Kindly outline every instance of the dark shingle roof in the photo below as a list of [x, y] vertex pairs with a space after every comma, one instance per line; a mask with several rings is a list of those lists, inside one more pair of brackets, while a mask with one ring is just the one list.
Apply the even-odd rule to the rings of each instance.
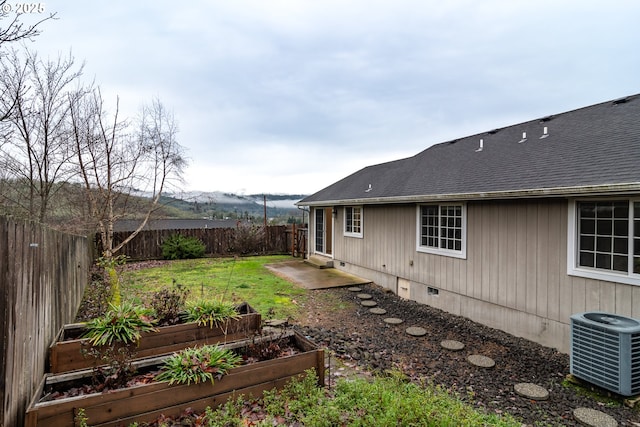
[[[299, 205], [317, 205], [325, 203], [382, 203], [451, 198], [463, 199], [598, 193], [627, 190], [640, 191], [640, 95], [634, 95], [620, 100], [607, 102], [435, 145], [412, 157], [367, 167], [300, 201]], [[549, 136], [540, 139], [546, 126]], [[524, 132], [527, 141], [521, 142]], [[478, 151], [482, 139], [483, 149]]]

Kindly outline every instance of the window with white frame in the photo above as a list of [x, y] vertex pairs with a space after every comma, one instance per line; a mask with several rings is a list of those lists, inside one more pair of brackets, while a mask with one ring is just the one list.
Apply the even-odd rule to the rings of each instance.
[[602, 280], [618, 281], [623, 283], [640, 284], [640, 201], [624, 199], [614, 200], [580, 201], [571, 202], [569, 212], [569, 263], [568, 270], [570, 274]]
[[462, 204], [427, 204], [429, 205], [418, 205], [418, 239], [417, 250], [421, 252], [433, 253], [463, 258], [466, 257], [466, 205]]
[[344, 208], [345, 215], [344, 218], [344, 235], [347, 236], [358, 237], [362, 237], [362, 207], [351, 207], [349, 206]]

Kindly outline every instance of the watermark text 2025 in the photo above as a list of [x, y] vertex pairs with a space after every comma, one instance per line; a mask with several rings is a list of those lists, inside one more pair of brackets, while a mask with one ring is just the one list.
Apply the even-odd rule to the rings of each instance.
[[45, 13], [45, 3], [16, 3], [6, 2], [1, 5], [1, 13], [11, 13], [11, 12], [19, 14], [34, 13]]

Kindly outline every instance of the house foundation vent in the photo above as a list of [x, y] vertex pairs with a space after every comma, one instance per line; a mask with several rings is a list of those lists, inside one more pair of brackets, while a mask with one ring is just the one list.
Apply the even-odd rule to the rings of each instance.
[[411, 283], [409, 280], [401, 278], [397, 278], [397, 295], [401, 298], [408, 300], [411, 298]]
[[602, 312], [587, 312], [571, 315], [571, 343], [570, 366], [571, 373], [576, 377], [624, 396], [630, 396], [640, 394], [640, 321], [635, 319]]

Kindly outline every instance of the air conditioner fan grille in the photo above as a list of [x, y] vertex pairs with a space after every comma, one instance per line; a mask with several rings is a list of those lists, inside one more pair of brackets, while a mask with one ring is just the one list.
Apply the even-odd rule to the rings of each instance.
[[573, 370], [574, 375], [588, 379], [595, 384], [608, 389], [612, 387], [617, 387], [619, 381], [618, 377], [619, 355], [619, 338], [616, 334], [609, 331], [599, 330], [579, 324], [574, 324], [573, 329], [574, 340], [573, 341], [573, 355], [574, 359]]
[[628, 396], [640, 394], [640, 321], [613, 314], [597, 312], [587, 312], [571, 316], [571, 373], [577, 377], [614, 392]]

